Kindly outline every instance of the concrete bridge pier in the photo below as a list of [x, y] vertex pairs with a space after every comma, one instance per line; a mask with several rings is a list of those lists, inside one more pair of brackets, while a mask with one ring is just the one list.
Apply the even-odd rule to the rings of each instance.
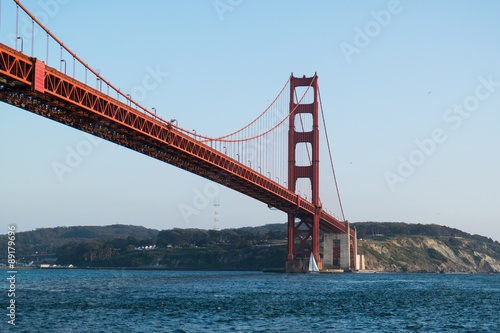
[[351, 239], [350, 230], [348, 226], [347, 232], [338, 234], [332, 233], [324, 234], [323, 251], [323, 263], [324, 269], [341, 269], [345, 271], [349, 271], [356, 269], [357, 253], [356, 235], [354, 235], [354, 243]]

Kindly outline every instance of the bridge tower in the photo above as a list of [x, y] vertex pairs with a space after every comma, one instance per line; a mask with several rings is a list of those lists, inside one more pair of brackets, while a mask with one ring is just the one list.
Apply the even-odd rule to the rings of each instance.
[[[309, 179], [311, 185], [312, 201], [315, 208], [314, 216], [301, 216], [294, 213], [288, 213], [288, 252], [286, 266], [288, 272], [302, 271], [312, 252], [321, 271], [323, 264], [320, 257], [319, 247], [320, 229], [320, 213], [322, 209], [319, 193], [319, 113], [318, 78], [316, 74], [312, 77], [296, 78], [292, 73], [290, 84], [290, 110], [288, 140], [288, 189], [296, 193], [297, 180], [302, 178]], [[299, 143], [303, 143], [310, 146], [312, 158], [309, 165], [297, 165], [296, 152]], [[295, 92], [298, 87], [303, 87], [312, 89], [313, 100], [299, 101], [293, 98], [303, 95]], [[306, 129], [302, 130], [300, 121], [303, 114], [312, 116], [312, 130]], [[300, 207], [301, 198], [299, 194], [296, 207]]]

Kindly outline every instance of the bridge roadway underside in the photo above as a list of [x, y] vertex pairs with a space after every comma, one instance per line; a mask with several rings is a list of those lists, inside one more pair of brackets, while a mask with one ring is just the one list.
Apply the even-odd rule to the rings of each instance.
[[[35, 60], [0, 43], [0, 100], [12, 105], [99, 137], [173, 165], [233, 189], [285, 212], [294, 214], [301, 219], [311, 219], [315, 211], [315, 207], [310, 202], [303, 200], [293, 192], [233, 159], [176, 129], [172, 124], [161, 121], [76, 80], [50, 67], [44, 67], [43, 92], [35, 90]], [[320, 227], [324, 232], [345, 233], [347, 226], [322, 210], [320, 214]]]

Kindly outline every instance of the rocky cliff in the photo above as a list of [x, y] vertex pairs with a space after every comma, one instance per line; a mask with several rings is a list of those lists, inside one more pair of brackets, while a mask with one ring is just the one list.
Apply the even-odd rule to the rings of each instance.
[[486, 243], [478, 240], [459, 237], [400, 236], [394, 237], [375, 236], [358, 241], [358, 252], [365, 255], [366, 269], [371, 270], [393, 272], [500, 272], [500, 244], [493, 242]]

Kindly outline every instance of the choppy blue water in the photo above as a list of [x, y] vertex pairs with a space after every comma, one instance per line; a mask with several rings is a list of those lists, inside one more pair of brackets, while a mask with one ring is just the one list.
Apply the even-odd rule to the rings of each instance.
[[[500, 275], [389, 274], [278, 274], [255, 272], [181, 272], [159, 271], [28, 270], [18, 271], [16, 285], [16, 332], [345, 332], [349, 331], [366, 332], [500, 332]], [[6, 315], [2, 315], [1, 332], [11, 329]], [[7, 305], [7, 283], [3, 283], [2, 304]], [[0, 271], [6, 277], [7, 271]]]

